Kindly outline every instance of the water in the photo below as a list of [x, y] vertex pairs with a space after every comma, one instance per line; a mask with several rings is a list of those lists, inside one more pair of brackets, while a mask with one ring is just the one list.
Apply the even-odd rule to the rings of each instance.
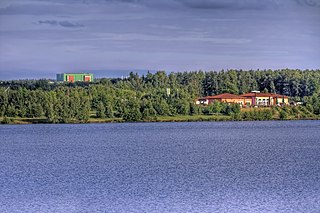
[[209, 212], [320, 212], [320, 121], [272, 121], [268, 122], [212, 122], [190, 123], [144, 123], [69, 125], [0, 125], [0, 212], [106, 212], [110, 213], [133, 212], [141, 213], [190, 212], [204, 213]]

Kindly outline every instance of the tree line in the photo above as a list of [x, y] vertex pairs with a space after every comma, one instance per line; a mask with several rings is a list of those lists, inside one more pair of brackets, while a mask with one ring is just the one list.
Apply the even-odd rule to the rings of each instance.
[[[98, 79], [93, 83], [82, 82], [70, 83], [53, 83], [48, 80], [42, 80], [4, 81], [0, 82], [0, 117], [16, 117], [29, 118], [44, 117], [51, 123], [87, 122], [90, 117], [105, 118], [119, 118], [129, 121], [137, 121], [162, 116], [216, 114], [235, 116], [240, 115], [240, 107], [236, 104], [229, 105], [218, 102], [208, 106], [201, 106], [195, 105], [195, 99], [199, 97], [218, 94], [226, 92], [237, 94], [241, 94], [255, 90], [282, 94], [290, 96], [295, 101], [302, 101], [307, 111], [314, 114], [320, 114], [320, 70], [295, 70], [286, 69], [282, 70], [252, 70], [248, 71], [238, 70], [230, 70], [217, 72], [213, 71], [207, 72], [200, 71], [171, 73], [160, 71], [140, 76], [132, 72], [127, 78], [121, 79]], [[241, 116], [255, 116], [248, 113]], [[270, 116], [267, 111], [264, 116]]]

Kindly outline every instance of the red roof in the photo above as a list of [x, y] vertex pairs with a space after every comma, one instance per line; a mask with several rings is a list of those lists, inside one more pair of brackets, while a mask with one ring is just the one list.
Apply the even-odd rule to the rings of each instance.
[[213, 96], [208, 96], [204, 98], [208, 99], [242, 99], [245, 97], [241, 97], [241, 96], [228, 93], [224, 93], [222, 94], [221, 94]]
[[263, 97], [284, 98], [288, 98], [288, 96], [283, 95], [279, 94], [269, 93], [258, 93], [250, 92], [252, 93], [248, 93], [240, 95], [236, 95], [228, 93], [225, 93], [212, 96], [207, 96], [202, 98], [198, 98], [198, 100], [216, 99], [241, 99], [255, 97]]
[[281, 97], [288, 98], [288, 96], [283, 95], [279, 94], [269, 93], [258, 93], [250, 92], [252, 93], [248, 93], [240, 95], [242, 97], [275, 97], [273, 98], [277, 97]]
[[273, 97], [279, 97], [283, 98], [281, 97], [285, 98], [289, 98], [289, 97], [284, 95], [278, 94], [273, 94]]

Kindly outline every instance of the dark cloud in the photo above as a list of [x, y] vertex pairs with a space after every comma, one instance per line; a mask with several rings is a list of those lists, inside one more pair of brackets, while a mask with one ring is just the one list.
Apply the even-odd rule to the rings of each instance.
[[241, 9], [253, 9], [253, 10], [257, 9], [261, 9], [272, 8], [278, 5], [280, 1], [276, 0], [198, 0], [200, 1], [192, 0], [176, 0], [180, 2], [184, 5], [190, 8], [201, 9], [212, 9], [216, 10]]
[[75, 23], [67, 21], [60, 21], [59, 24], [60, 26], [65, 27], [75, 28], [84, 27], [84, 25], [77, 23]]
[[45, 24], [55, 26], [60, 26], [70, 28], [79, 28], [84, 27], [84, 25], [74, 22], [67, 21], [63, 21], [49, 20], [41, 20], [37, 22], [40, 24]]
[[58, 25], [58, 21], [52, 20], [47, 20], [43, 21], [41, 20], [37, 23], [42, 24], [55, 25], [55, 26]]
[[308, 7], [320, 7], [320, 0], [164, 0], [160, 1], [156, 0], [84, 0], [81, 2], [86, 3], [92, 2], [99, 3], [105, 2], [122, 3], [127, 3], [140, 5], [144, 5], [150, 7], [163, 7], [163, 6], [172, 8], [173, 7], [186, 6], [184, 7], [195, 9], [227, 10], [231, 9], [232, 10], [242, 10], [240, 9], [249, 10], [259, 10], [263, 9], [276, 8], [282, 6], [286, 7], [288, 5], [296, 4], [296, 5]]
[[[51, 2], [55, 3], [70, 4], [100, 4], [113, 2], [116, 3], [140, 3], [145, 1], [143, 0], [36, 0], [39, 2]], [[149, 1], [153, 1], [155, 0], [151, 0]]]
[[301, 6], [316, 7], [320, 7], [320, 0], [295, 0], [297, 4]]
[[[139, 5], [143, 5], [149, 7], [153, 7], [160, 8], [164, 7], [168, 8], [177, 7], [185, 7], [195, 9], [262, 9], [275, 6], [279, 4], [279, 0], [160, 0], [162, 1], [156, 0], [83, 0], [82, 3], [103, 3], [101, 2], [126, 3]], [[289, 1], [287, 0], [281, 0], [284, 1]]]
[[0, 8], [0, 15], [47, 15], [66, 14], [71, 15], [69, 14], [74, 14], [78, 11], [73, 11], [69, 9], [69, 8], [62, 5], [48, 5], [38, 4], [40, 5], [33, 4], [29, 4], [27, 0], [24, 4], [12, 4], [5, 7]]
[[200, 9], [213, 10], [261, 10], [273, 8], [286, 8], [292, 6], [296, 6], [308, 8], [313, 7], [320, 7], [320, 0], [160, 0], [88, 0], [34, 0], [30, 1], [26, 0], [19, 4], [13, 3], [8, 6], [0, 8], [0, 14], [12, 15], [19, 14], [41, 15], [74, 14], [79, 14], [79, 11], [84, 9], [84, 7], [91, 6], [88, 8], [94, 8], [98, 9], [96, 5], [109, 6], [110, 4], [117, 5], [121, 8], [122, 4], [165, 10], [172, 9], [178, 10], [187, 8], [196, 10]]

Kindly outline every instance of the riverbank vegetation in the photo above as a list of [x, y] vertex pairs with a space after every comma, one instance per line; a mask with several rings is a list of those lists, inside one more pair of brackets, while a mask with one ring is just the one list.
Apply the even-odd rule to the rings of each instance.
[[[263, 120], [280, 119], [318, 119], [320, 112], [320, 70], [292, 70], [286, 69], [273, 71], [269, 70], [244, 71], [240, 70], [232, 70], [216, 72], [187, 72], [167, 74], [163, 71], [152, 73], [142, 76], [132, 73], [127, 78], [121, 79], [99, 79], [93, 83], [78, 82], [74, 83], [52, 83], [47, 80], [4, 81], [0, 83], [0, 122], [5, 123], [77, 123], [100, 122], [150, 121], [154, 122], [177, 121]], [[253, 90], [265, 91], [291, 96], [291, 101], [303, 103], [298, 106], [293, 106], [265, 108], [246, 108], [240, 109], [239, 105], [235, 104], [214, 103], [208, 106], [195, 105], [195, 98], [227, 92], [235, 94], [242, 94]]]

